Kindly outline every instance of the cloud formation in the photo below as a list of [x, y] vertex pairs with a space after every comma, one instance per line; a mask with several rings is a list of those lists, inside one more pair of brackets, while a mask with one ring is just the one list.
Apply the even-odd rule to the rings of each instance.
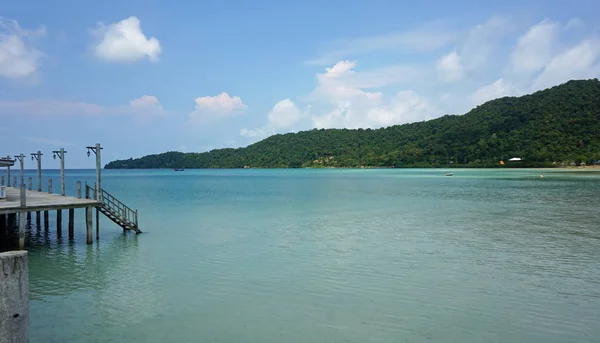
[[[430, 119], [449, 113], [462, 113], [487, 101], [506, 96], [519, 96], [572, 80], [600, 77], [600, 35], [576, 17], [564, 23], [544, 19], [519, 31], [514, 23], [507, 19], [494, 17], [465, 30], [461, 34], [448, 30], [449, 34], [426, 44], [418, 45], [412, 38], [418, 37], [427, 38], [431, 30], [412, 31], [380, 37], [372, 42], [352, 40], [347, 45], [339, 43], [337, 49], [333, 49], [319, 61], [312, 61], [318, 64], [333, 56], [354, 56], [378, 51], [378, 57], [383, 50], [395, 47], [408, 47], [408, 54], [417, 51], [428, 51], [427, 57], [416, 63], [409, 60], [405, 63], [379, 66], [373, 69], [359, 70], [357, 60], [342, 59], [332, 64], [316, 75], [316, 87], [305, 95], [279, 101], [267, 115], [266, 123], [256, 129], [241, 129], [240, 135], [256, 139], [263, 138], [271, 134], [311, 128], [376, 128]], [[578, 41], [564, 35], [574, 30], [581, 35]], [[451, 44], [452, 49], [432, 53]]]
[[22, 28], [17, 21], [8, 18], [0, 17], [0, 77], [11, 79], [19, 79], [31, 76], [38, 70], [43, 53], [36, 48], [37, 39], [46, 35], [46, 31], [44, 27], [34, 30], [27, 30]]
[[453, 43], [457, 38], [458, 33], [454, 30], [450, 29], [439, 22], [431, 22], [416, 28], [399, 32], [383, 34], [376, 36], [364, 37], [352, 39], [342, 39], [332, 42], [326, 44], [327, 48], [317, 57], [306, 62], [307, 64], [320, 66], [329, 65], [343, 59], [376, 52], [387, 51], [400, 51], [404, 53], [423, 53], [437, 50]]
[[156, 97], [147, 95], [144, 95], [139, 98], [131, 100], [128, 105], [123, 105], [110, 107], [92, 103], [81, 102], [65, 101], [50, 99], [45, 99], [25, 101], [6, 101], [0, 102], [0, 116], [5, 115], [34, 116], [87, 116], [118, 115], [128, 115], [146, 117], [154, 117], [168, 114], [169, 112], [164, 109]]
[[242, 136], [254, 138], [262, 138], [277, 133], [292, 131], [297, 123], [307, 116], [307, 114], [299, 109], [296, 104], [289, 99], [285, 99], [277, 102], [269, 112], [267, 118], [267, 124], [257, 129], [250, 129], [244, 128], [240, 130], [240, 135]]
[[103, 60], [113, 62], [133, 62], [141, 60], [147, 57], [151, 62], [157, 62], [161, 53], [161, 48], [159, 40], [154, 37], [149, 38], [142, 32], [140, 21], [137, 17], [131, 16], [121, 21], [107, 25], [100, 23], [94, 33], [98, 39], [93, 51], [97, 57]]
[[188, 116], [192, 122], [200, 122], [212, 118], [222, 118], [231, 116], [245, 111], [248, 107], [244, 104], [239, 96], [230, 97], [228, 93], [222, 92], [221, 94], [214, 96], [197, 97], [195, 100], [195, 110]]

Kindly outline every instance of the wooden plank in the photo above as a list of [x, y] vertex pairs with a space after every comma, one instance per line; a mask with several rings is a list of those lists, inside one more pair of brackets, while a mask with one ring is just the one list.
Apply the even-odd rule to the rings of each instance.
[[16, 188], [6, 188], [7, 197], [5, 201], [0, 202], [0, 214], [17, 213], [23, 211], [42, 211], [66, 209], [83, 208], [90, 206], [94, 207], [101, 206], [102, 203], [94, 199], [79, 199], [74, 197], [57, 195], [34, 191], [26, 191], [27, 202], [25, 207], [21, 207], [20, 196], [20, 189]]

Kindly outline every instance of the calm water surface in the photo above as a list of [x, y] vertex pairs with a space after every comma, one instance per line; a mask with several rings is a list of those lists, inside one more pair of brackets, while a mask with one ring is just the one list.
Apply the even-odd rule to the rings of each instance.
[[[100, 242], [86, 246], [83, 209], [76, 213], [76, 238], [69, 243], [65, 228], [60, 239], [55, 230], [32, 227], [27, 240], [30, 247], [31, 342], [600, 342], [600, 173], [543, 171], [545, 178], [540, 178], [540, 170], [455, 170], [455, 176], [443, 177], [443, 170], [214, 170], [175, 172], [168, 171], [104, 171], [103, 187], [139, 211], [143, 235], [123, 234], [119, 227], [102, 218]], [[68, 171], [69, 193], [73, 194], [76, 179], [93, 183], [95, 171]], [[45, 174], [57, 179], [55, 170]]]

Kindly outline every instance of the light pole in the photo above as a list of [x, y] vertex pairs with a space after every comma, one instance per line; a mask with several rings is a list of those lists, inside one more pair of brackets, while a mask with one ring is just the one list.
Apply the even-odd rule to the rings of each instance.
[[94, 153], [96, 157], [96, 200], [101, 201], [103, 201], [102, 197], [101, 178], [101, 152], [102, 148], [99, 143], [96, 143], [95, 146], [87, 146], [87, 152], [88, 158], [90, 155], [90, 151], [94, 152]]
[[53, 156], [54, 160], [58, 156], [60, 160], [61, 180], [61, 195], [65, 197], [65, 179], [64, 158], [64, 154], [67, 152], [63, 149], [65, 148], [60, 148], [60, 150], [56, 151], [51, 151], [53, 152]]
[[41, 192], [42, 190], [42, 182], [41, 163], [41, 156], [44, 155], [40, 152], [42, 151], [37, 151], [37, 153], [31, 153], [31, 158], [33, 162], [34, 159], [37, 160], [37, 166], [38, 184], [38, 192]]
[[20, 162], [20, 185], [24, 185], [24, 156], [21, 152], [21, 154], [15, 156]]
[[[10, 174], [11, 169], [10, 166], [7, 166], [7, 187], [10, 187], [11, 183], [11, 172]], [[11, 159], [10, 155], [7, 155], [6, 159], [10, 160]]]

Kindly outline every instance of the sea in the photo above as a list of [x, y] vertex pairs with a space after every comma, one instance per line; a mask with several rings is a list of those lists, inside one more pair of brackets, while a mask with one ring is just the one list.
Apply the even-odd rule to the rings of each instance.
[[[67, 214], [63, 214], [63, 231], [58, 235], [53, 211], [48, 230], [34, 221], [27, 227], [26, 245], [29, 252], [30, 342], [508, 342], [600, 342], [600, 171], [545, 169], [244, 169], [238, 170], [102, 170], [102, 187], [138, 212], [142, 234], [127, 233], [105, 217], [100, 218], [100, 239], [87, 246], [84, 210], [76, 210], [74, 240], [67, 239]], [[67, 193], [74, 196], [76, 181], [95, 183], [95, 170], [66, 170]], [[56, 193], [60, 180], [57, 170], [43, 171], [44, 191], [47, 179], [52, 177]], [[32, 176], [36, 187], [36, 171], [26, 171], [26, 177]]]

